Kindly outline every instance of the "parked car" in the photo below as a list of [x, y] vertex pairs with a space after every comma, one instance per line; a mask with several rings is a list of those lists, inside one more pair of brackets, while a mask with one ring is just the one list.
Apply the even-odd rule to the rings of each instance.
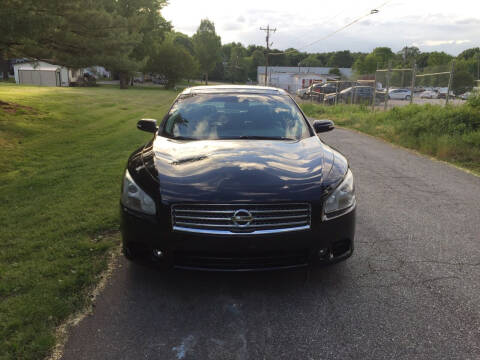
[[332, 83], [327, 83], [323, 84], [321, 83], [317, 83], [312, 85], [308, 88], [307, 94], [325, 94], [329, 93], [336, 92], [336, 85]]
[[390, 89], [388, 94], [389, 98], [389, 99], [398, 100], [410, 100], [412, 95], [411, 92], [411, 90], [405, 89]]
[[337, 90], [337, 88], [335, 84], [333, 83], [325, 83], [327, 84], [323, 84], [318, 90], [322, 93], [324, 94], [335, 93]]
[[307, 98], [307, 94], [308, 88], [301, 88], [303, 89], [299, 89], [296, 91], [296, 95], [301, 98], [303, 99]]
[[168, 79], [166, 77], [162, 76], [154, 76], [156, 77], [152, 77], [152, 83], [158, 85], [166, 85], [168, 83]]
[[138, 129], [152, 133], [153, 137], [147, 144], [133, 152], [128, 161], [124, 175], [120, 201], [122, 244], [125, 257], [135, 261], [147, 260], [168, 268], [239, 271], [286, 269], [338, 262], [349, 257], [353, 253], [356, 202], [354, 180], [346, 158], [322, 142], [316, 134], [334, 129], [333, 121], [319, 120], [310, 123], [292, 98], [282, 89], [253, 86], [201, 86], [186, 89], [177, 98], [161, 123], [151, 119], [142, 119], [137, 124]]
[[[374, 92], [374, 88], [369, 86], [354, 86], [343, 90], [338, 93], [338, 98], [337, 103], [371, 103], [373, 99]], [[336, 93], [326, 94], [323, 102], [330, 105], [335, 103]], [[375, 97], [376, 102], [384, 101], [385, 96], [384, 92], [377, 90]]]
[[459, 95], [459, 98], [463, 100], [468, 100], [473, 94], [474, 93], [467, 91], [469, 92], [465, 92], [464, 94]]
[[321, 102], [323, 101], [324, 93], [322, 87], [325, 84], [319, 83], [315, 83], [308, 87], [306, 93], [306, 97], [311, 98], [311, 99], [316, 101]]
[[[447, 94], [448, 90], [446, 90], [440, 89], [438, 92], [438, 98], [441, 99], [446, 99]], [[453, 91], [450, 91], [449, 96], [451, 99], [455, 98], [455, 95]]]
[[438, 93], [435, 91], [431, 90], [427, 90], [419, 94], [420, 98], [425, 99], [437, 99], [438, 97]]

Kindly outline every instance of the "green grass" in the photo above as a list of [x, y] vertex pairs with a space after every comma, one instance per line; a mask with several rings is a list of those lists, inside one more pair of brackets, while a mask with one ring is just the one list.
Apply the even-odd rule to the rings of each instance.
[[450, 162], [480, 174], [480, 101], [472, 100], [467, 105], [445, 107], [437, 105], [411, 105], [394, 108], [386, 112], [380, 111], [372, 113], [370, 107], [346, 105], [326, 106], [311, 104], [303, 104], [302, 108], [307, 116], [320, 119], [327, 118], [334, 120], [338, 125], [354, 129], [372, 135], [377, 136], [393, 143], [412, 149], [441, 160]]
[[55, 328], [71, 314], [88, 305], [87, 293], [97, 281], [99, 273], [106, 268], [109, 249], [118, 246], [118, 206], [120, 185], [127, 157], [135, 148], [146, 142], [150, 135], [136, 130], [136, 121], [142, 117], [161, 119], [176, 95], [173, 91], [168, 91], [145, 88], [122, 90], [112, 87], [82, 88], [56, 88], [20, 86], [2, 82], [0, 86], [0, 100], [11, 105], [0, 104], [0, 351], [0, 359], [40, 359], [47, 355], [55, 343]]

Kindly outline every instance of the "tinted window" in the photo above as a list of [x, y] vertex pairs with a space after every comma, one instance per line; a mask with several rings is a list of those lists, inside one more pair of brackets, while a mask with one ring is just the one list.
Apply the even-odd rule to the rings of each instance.
[[189, 96], [185, 96], [178, 99], [170, 111], [164, 125], [164, 135], [175, 138], [185, 138], [198, 140], [207, 139], [262, 138], [284, 139], [282, 138], [299, 139], [311, 136], [309, 129], [302, 114], [290, 97], [278, 95], [246, 94], [197, 94]]

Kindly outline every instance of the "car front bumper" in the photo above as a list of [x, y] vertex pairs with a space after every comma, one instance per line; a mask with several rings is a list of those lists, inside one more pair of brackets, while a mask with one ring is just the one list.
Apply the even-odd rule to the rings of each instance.
[[250, 271], [273, 270], [304, 267], [341, 261], [351, 256], [353, 252], [355, 225], [355, 209], [344, 215], [331, 220], [314, 222], [309, 230], [259, 235], [223, 235], [201, 234], [173, 231], [169, 217], [149, 216], [134, 212], [121, 205], [121, 226], [123, 250], [126, 256], [139, 261], [157, 265], [166, 268], [174, 268], [209, 271]]

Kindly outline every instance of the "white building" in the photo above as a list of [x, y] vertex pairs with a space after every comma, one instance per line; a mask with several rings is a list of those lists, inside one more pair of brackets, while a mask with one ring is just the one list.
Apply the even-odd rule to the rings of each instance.
[[[276, 67], [268, 67], [268, 71], [267, 82], [268, 86], [279, 87], [291, 93], [295, 93], [299, 89], [305, 88], [309, 86], [314, 82], [325, 82], [329, 80], [337, 80], [339, 76], [331, 75], [328, 73], [333, 67]], [[257, 71], [257, 80], [259, 85], [265, 84], [265, 66], [258, 66]], [[342, 77], [349, 78], [352, 76], [352, 68], [339, 68]]]
[[15, 80], [17, 84], [25, 84], [49, 86], [70, 86], [71, 82], [76, 82], [79, 78], [83, 76], [83, 69], [73, 69], [40, 61], [32, 61], [13, 64]]

